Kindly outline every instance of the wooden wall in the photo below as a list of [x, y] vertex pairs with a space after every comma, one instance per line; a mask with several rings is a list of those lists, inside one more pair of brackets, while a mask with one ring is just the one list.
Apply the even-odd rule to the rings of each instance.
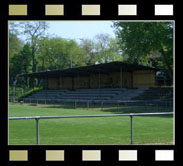
[[59, 80], [56, 78], [48, 78], [48, 89], [59, 89]]
[[86, 77], [76, 76], [78, 77], [74, 77], [74, 87], [73, 85], [74, 89], [81, 88], [86, 89], [84, 88], [89, 88], [89, 79], [90, 78]]
[[132, 73], [130, 72], [123, 72], [122, 77], [122, 83], [123, 87], [128, 88], [132, 88], [133, 83], [131, 82], [133, 81], [132, 78]]
[[[86, 77], [76, 76], [78, 77], [70, 77], [52, 78], [48, 78], [48, 89], [74, 89], [83, 88], [83, 89], [87, 88], [91, 88], [96, 89], [94, 88], [99, 88], [99, 77], [100, 79], [100, 88], [120, 88], [121, 86], [120, 76], [120, 72], [112, 72], [108, 74], [98, 74], [91, 74], [90, 76]], [[138, 71], [134, 71], [133, 73], [129, 72], [122, 72], [122, 87], [125, 88], [133, 88], [131, 87], [138, 88], [153, 87], [155, 84], [155, 73], [154, 71], [140, 70]]]
[[140, 70], [138, 71], [134, 71], [133, 74], [133, 87], [135, 88], [139, 88], [154, 87], [155, 85], [155, 73], [154, 71]]
[[62, 77], [60, 83], [61, 81], [61, 89], [72, 89], [72, 77]]

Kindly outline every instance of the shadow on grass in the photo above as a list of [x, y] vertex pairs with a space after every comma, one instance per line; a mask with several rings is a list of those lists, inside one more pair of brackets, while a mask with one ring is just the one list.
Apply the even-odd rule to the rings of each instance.
[[[46, 108], [50, 108], [65, 109], [74, 109], [77, 111], [77, 109], [83, 110], [94, 111], [98, 111], [102, 113], [113, 114], [120, 114], [137, 113], [150, 113], [167, 112], [173, 112], [173, 108], [161, 107], [146, 106], [136, 106], [132, 105], [120, 106], [117, 107], [116, 105], [106, 105], [102, 107], [100, 106], [102, 105], [93, 105], [93, 107], [90, 106], [89, 109], [86, 104], [77, 104], [75, 109], [75, 104], [74, 106], [73, 102], [72, 104], [58, 105], [47, 105], [42, 107]], [[172, 118], [172, 115], [153, 115], [148, 117], [157, 117], [168, 118]]]

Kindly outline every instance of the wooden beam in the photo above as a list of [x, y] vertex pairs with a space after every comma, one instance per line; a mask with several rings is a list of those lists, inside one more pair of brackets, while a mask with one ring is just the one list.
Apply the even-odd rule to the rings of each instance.
[[99, 83], [99, 90], [101, 87], [101, 79], [100, 81], [101, 77], [100, 79], [101, 74], [100, 76], [100, 70], [99, 73], [99, 81], [98, 79]]
[[133, 88], [133, 72], [131, 72], [131, 88]]
[[122, 88], [123, 87], [122, 82], [123, 84], [122, 77], [122, 67], [120, 67], [120, 87]]
[[60, 72], [59, 83], [59, 89], [62, 89], [62, 74]]
[[78, 72], [78, 90], [80, 87], [80, 76]]

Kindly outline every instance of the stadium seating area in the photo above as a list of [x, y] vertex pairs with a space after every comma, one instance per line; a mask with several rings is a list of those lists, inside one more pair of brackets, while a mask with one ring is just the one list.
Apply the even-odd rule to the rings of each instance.
[[79, 100], [83, 101], [87, 100], [98, 101], [119, 100], [129, 100], [133, 97], [137, 96], [141, 94], [146, 90], [145, 88], [135, 89], [128, 89], [124, 88], [120, 89], [120, 88], [118, 89], [78, 89], [73, 91], [69, 90], [45, 90], [37, 92], [26, 98], [27, 100], [34, 99], [42, 100], [48, 99], [58, 101], [56, 100], [72, 101]]
[[95, 102], [102, 101], [107, 102], [112, 101], [122, 101], [120, 100], [127, 101], [145, 100], [164, 99], [169, 99], [173, 98], [173, 88], [142, 88], [134, 89], [120, 88], [117, 88], [113, 89], [87, 89], [67, 90], [46, 90], [40, 91], [31, 95], [26, 98], [24, 98], [24, 101], [33, 101], [40, 100], [38, 101], [44, 100], [42, 101], [48, 100], [51, 102], [57, 102], [62, 101], [66, 102], [83, 101], [90, 101]]
[[173, 88], [169, 87], [157, 87], [155, 88], [149, 88], [141, 94], [132, 98], [132, 99], [137, 100], [142, 100], [147, 99], [145, 100], [161, 99], [173, 99]]

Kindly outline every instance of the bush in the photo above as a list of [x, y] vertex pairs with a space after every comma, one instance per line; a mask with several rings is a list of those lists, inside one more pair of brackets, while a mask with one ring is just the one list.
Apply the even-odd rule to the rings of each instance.
[[24, 98], [29, 96], [36, 92], [37, 92], [44, 89], [42, 88], [34, 88], [26, 92], [22, 95], [18, 96], [18, 98]]

